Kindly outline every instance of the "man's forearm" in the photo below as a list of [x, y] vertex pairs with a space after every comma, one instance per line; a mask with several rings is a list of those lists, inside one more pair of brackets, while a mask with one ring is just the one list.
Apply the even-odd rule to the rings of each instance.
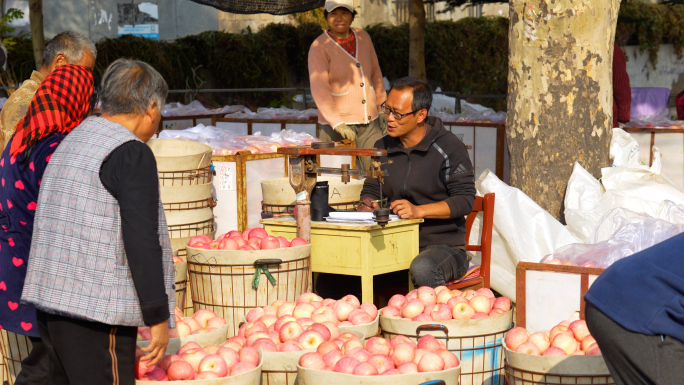
[[451, 216], [451, 212], [448, 204], [444, 201], [440, 202], [421, 205], [417, 206], [419, 213], [420, 218], [431, 219], [449, 219]]

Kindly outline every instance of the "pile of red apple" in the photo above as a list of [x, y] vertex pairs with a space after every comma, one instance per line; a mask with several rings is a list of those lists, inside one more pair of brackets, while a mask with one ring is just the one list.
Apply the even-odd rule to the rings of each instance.
[[572, 322], [568, 321], [563, 321], [554, 327], [549, 331], [543, 331], [532, 333], [521, 327], [516, 327], [509, 330], [505, 337], [505, 341], [507, 348], [516, 352], [525, 354], [549, 356], [582, 355], [601, 355], [601, 352], [594, 338], [592, 337], [584, 320], [577, 320]]
[[195, 236], [190, 239], [188, 246], [195, 248], [206, 249], [229, 250], [243, 250], [247, 251], [254, 250], [261, 250], [303, 246], [309, 244], [303, 238], [295, 238], [290, 242], [284, 237], [280, 236], [276, 237], [268, 235], [266, 231], [262, 228], [251, 228], [241, 232], [234, 230], [221, 235], [215, 241], [209, 236], [204, 234]]
[[140, 361], [140, 357], [144, 354], [138, 347], [136, 351], [135, 378], [141, 381], [167, 381], [208, 379], [234, 376], [248, 372], [258, 367], [260, 357], [257, 349], [252, 347], [246, 347], [236, 350], [223, 344], [219, 346], [212, 345], [202, 348], [198, 343], [191, 341], [182, 346], [176, 354], [166, 356], [156, 365], [147, 368], [147, 361]]
[[333, 299], [325, 299], [313, 293], [307, 292], [299, 296], [296, 302], [288, 302], [284, 300], [277, 300], [270, 305], [250, 310], [246, 316], [246, 321], [250, 323], [259, 322], [264, 324], [269, 331], [278, 331], [284, 323], [294, 321], [305, 328], [314, 323], [322, 323], [331, 329], [340, 327], [369, 324], [376, 319], [378, 311], [375, 305], [371, 303], [361, 303], [355, 295], [348, 295], [337, 301]]
[[366, 376], [373, 375], [394, 375], [441, 371], [459, 366], [459, 360], [457, 356], [447, 350], [444, 344], [431, 335], [425, 335], [420, 338], [417, 343], [402, 335], [397, 335], [390, 341], [380, 337], [373, 337], [367, 340], [365, 344], [357, 340], [350, 340], [341, 345], [327, 342], [320, 345], [316, 352], [306, 353], [299, 359], [299, 365], [305, 368], [311, 369]]
[[405, 296], [398, 294], [391, 297], [387, 306], [381, 310], [381, 315], [398, 319], [416, 321], [435, 321], [479, 319], [501, 314], [507, 312], [511, 309], [511, 300], [505, 296], [496, 298], [491, 290], [487, 288], [481, 288], [477, 290], [468, 289], [462, 292], [458, 290], [451, 290], [444, 286], [440, 286], [435, 289], [425, 286], [414, 290]]
[[[173, 338], [206, 333], [210, 331], [218, 329], [224, 326], [227, 322], [221, 317], [216, 315], [213, 311], [206, 309], [201, 309], [194, 313], [192, 317], [183, 317], [182, 311], [176, 307], [175, 314], [176, 328], [169, 328], [169, 337]], [[150, 340], [151, 336], [149, 327], [138, 327], [138, 340]]]

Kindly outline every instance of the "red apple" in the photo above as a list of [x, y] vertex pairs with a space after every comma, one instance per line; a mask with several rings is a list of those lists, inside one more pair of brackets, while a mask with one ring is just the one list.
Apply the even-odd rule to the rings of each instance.
[[370, 363], [366, 362], [361, 362], [361, 363], [357, 365], [354, 369], [353, 373], [354, 375], [367, 376], [371, 376], [379, 374], [375, 366]]
[[308, 242], [301, 238], [294, 238], [290, 243], [290, 247], [295, 247], [304, 246], [309, 244]]
[[451, 352], [447, 350], [442, 350], [437, 353], [443, 360], [444, 362], [444, 370], [452, 368], [457, 367], [461, 364], [457, 356]]
[[413, 374], [418, 373], [418, 369], [417, 364], [411, 361], [412, 362], [407, 362], [397, 366], [397, 370], [402, 374]]
[[228, 371], [228, 367], [224, 359], [220, 355], [216, 354], [211, 354], [204, 357], [201, 361], [199, 365], [199, 373], [206, 372], [211, 372], [215, 373], [219, 377], [223, 377], [227, 375]]
[[323, 359], [326, 365], [326, 367], [333, 368], [334, 368], [338, 361], [343, 358], [342, 352], [339, 350], [333, 350], [326, 353], [323, 357]]
[[295, 341], [289, 341], [282, 343], [279, 347], [279, 352], [286, 352], [301, 351], [302, 349], [299, 343]]
[[267, 237], [262, 239], [261, 244], [260, 246], [261, 250], [270, 249], [276, 249], [280, 248], [280, 243], [276, 237], [269, 236]]
[[400, 309], [393, 306], [388, 306], [384, 308], [379, 312], [384, 316], [391, 317], [397, 316], [400, 316], [401, 312], [401, 310]]
[[385, 354], [373, 354], [367, 362], [371, 363], [377, 369], [378, 373], [384, 373], [395, 368], [392, 358]]
[[437, 304], [437, 298], [435, 290], [432, 287], [424, 286], [417, 289], [417, 298], [423, 302], [425, 306]]
[[392, 346], [389, 341], [382, 337], [376, 336], [372, 337], [365, 342], [365, 347], [368, 352], [374, 355], [389, 355]]
[[191, 349], [180, 354], [181, 358], [185, 361], [189, 363], [192, 367], [195, 373], [199, 373], [199, 365], [203, 358], [207, 356], [206, 352], [202, 349]]
[[392, 358], [394, 365], [398, 367], [402, 364], [412, 361], [414, 357], [415, 353], [415, 347], [405, 343], [402, 343], [394, 346], [390, 355]]
[[391, 306], [396, 308], [401, 309], [406, 302], [407, 304], [407, 300], [405, 296], [398, 294], [392, 296], [388, 302], [388, 306]]
[[366, 312], [360, 309], [356, 309], [349, 313], [348, 319], [351, 323], [355, 325], [368, 324], [372, 322], [373, 322], [373, 318]]
[[376, 316], [377, 318], [378, 311], [377, 307], [372, 303], [363, 303], [360, 305], [360, 309], [364, 311], [370, 316], [371, 320], [375, 320]]
[[585, 320], [576, 320], [570, 324], [569, 328], [572, 332], [576, 340], [580, 342], [590, 334]]
[[515, 352], [534, 355], [541, 355], [541, 350], [534, 343], [527, 341], [527, 342], [520, 344], [515, 350]]
[[259, 353], [257, 349], [249, 346], [245, 346], [238, 352], [239, 356], [239, 362], [245, 362], [253, 364], [255, 368], [259, 362]]
[[178, 360], [171, 363], [168, 369], [167, 374], [169, 381], [189, 380], [193, 380], [195, 377], [195, 372], [191, 364], [182, 360]]
[[289, 322], [281, 326], [279, 333], [281, 342], [285, 342], [295, 340], [304, 332], [304, 328], [296, 322]]
[[428, 352], [423, 355], [418, 364], [418, 372], [430, 372], [439, 371], [443, 370], [445, 365], [444, 360], [437, 354]]
[[239, 354], [234, 350], [230, 348], [225, 347], [221, 347], [216, 353], [223, 359], [226, 364], [229, 371], [231, 370], [233, 366], [239, 362]]
[[299, 365], [305, 368], [318, 370], [322, 370], [326, 365], [321, 354], [314, 352], [306, 353], [300, 357], [299, 361]]
[[268, 237], [268, 235], [266, 231], [262, 228], [257, 227], [257, 228], [250, 229], [252, 230], [248, 233], [248, 239], [257, 238], [264, 238]]
[[309, 325], [309, 330], [314, 330], [318, 332], [323, 338], [324, 341], [328, 341], [331, 339], [332, 335], [330, 329], [325, 325], [321, 323], [313, 323], [310, 327]]
[[454, 307], [452, 311], [452, 315], [453, 319], [458, 320], [464, 320], [471, 319], [474, 314], [475, 314], [475, 310], [468, 304], [464, 302], [458, 302]]
[[563, 356], [567, 355], [564, 350], [557, 347], [550, 347], [546, 349], [542, 355], [545, 356]]
[[519, 327], [514, 327], [508, 331], [505, 337], [505, 343], [508, 349], [515, 351], [518, 346], [528, 341], [530, 334], [525, 328]]
[[352, 357], [344, 357], [337, 361], [335, 365], [334, 370], [336, 372], [342, 373], [353, 374], [354, 369], [360, 362], [356, 359]]
[[319, 345], [325, 341], [324, 337], [316, 330], [306, 330], [297, 338], [297, 342], [301, 345], [304, 350], [313, 350], [317, 349]]
[[424, 311], [425, 305], [421, 300], [416, 298], [417, 299], [412, 299], [407, 302], [402, 309], [401, 312], [402, 317], [409, 318], [413, 318], [420, 314]]
[[282, 248], [290, 247], [290, 243], [287, 239], [282, 236], [278, 236], [277, 238], [279, 243], [279, 247]]
[[235, 376], [249, 372], [257, 367], [258, 363], [254, 364], [253, 362], [240, 362], [233, 366], [231, 370], [231, 372], [230, 376]]
[[179, 348], [177, 354], [179, 355], [187, 351], [194, 349], [201, 349], [201, 347], [198, 343], [194, 341], [192, 341], [188, 342]]

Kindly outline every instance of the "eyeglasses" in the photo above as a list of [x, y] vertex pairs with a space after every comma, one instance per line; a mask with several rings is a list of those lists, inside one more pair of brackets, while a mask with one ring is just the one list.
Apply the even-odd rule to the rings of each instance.
[[385, 115], [389, 115], [391, 114], [394, 118], [396, 120], [400, 120], [409, 115], [414, 114], [423, 109], [420, 109], [410, 112], [402, 114], [392, 110], [386, 106], [386, 102], [381, 105], [382, 110]]

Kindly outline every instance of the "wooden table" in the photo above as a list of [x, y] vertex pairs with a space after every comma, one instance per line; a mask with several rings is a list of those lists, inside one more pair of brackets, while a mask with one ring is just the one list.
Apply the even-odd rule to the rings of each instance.
[[[360, 276], [362, 284], [362, 302], [373, 302], [373, 276], [410, 268], [411, 261], [419, 254], [419, 225], [423, 219], [405, 219], [393, 221], [383, 228], [376, 224], [346, 224], [322, 222], [311, 222], [311, 264], [313, 272], [340, 274]], [[270, 236], [283, 236], [289, 239], [296, 237], [297, 232], [296, 221], [291, 218], [281, 218], [277, 219], [265, 219], [261, 221]]]

